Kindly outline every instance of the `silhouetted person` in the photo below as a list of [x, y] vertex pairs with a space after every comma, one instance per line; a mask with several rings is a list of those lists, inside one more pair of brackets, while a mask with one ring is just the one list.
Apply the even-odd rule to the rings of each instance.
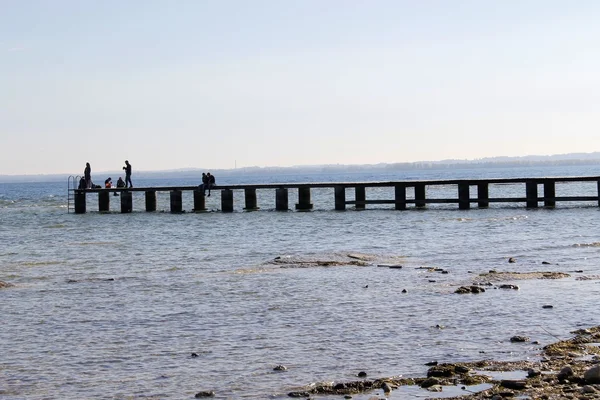
[[112, 180], [110, 176], [109, 178], [105, 180], [105, 188], [112, 188]]
[[208, 185], [208, 178], [206, 174], [206, 173], [203, 172], [202, 175], [202, 184], [199, 185], [199, 189], [203, 192], [203, 197], [205, 194], [205, 192]]
[[132, 188], [133, 186], [131, 180], [132, 167], [128, 160], [125, 160], [125, 164], [127, 164], [123, 167], [123, 171], [124, 169], [126, 174], [125, 181], [125, 188], [129, 187], [128, 186]]
[[92, 188], [91, 169], [90, 163], [88, 162], [87, 161], [86, 166], [84, 172], [84, 178], [86, 182], [86, 188], [88, 189]]
[[87, 183], [85, 179], [85, 177], [82, 177], [79, 182], [79, 184], [78, 189], [82, 190], [87, 188]]
[[124, 188], [126, 185], [124, 180], [120, 177], [119, 176], [116, 186], [118, 188]]
[[210, 192], [211, 188], [215, 186], [215, 177], [209, 172], [207, 173], [208, 183], [207, 185], [208, 189], [208, 196], [210, 196]]

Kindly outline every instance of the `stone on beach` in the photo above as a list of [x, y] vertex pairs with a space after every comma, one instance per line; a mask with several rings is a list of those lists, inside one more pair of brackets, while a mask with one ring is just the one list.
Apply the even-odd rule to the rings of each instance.
[[574, 376], [574, 372], [572, 368], [573, 367], [566, 365], [568, 366], [563, 367], [557, 375], [557, 379], [561, 380], [561, 381], [569, 378], [573, 376]]
[[596, 365], [585, 371], [584, 376], [585, 382], [589, 384], [600, 384], [600, 365]]

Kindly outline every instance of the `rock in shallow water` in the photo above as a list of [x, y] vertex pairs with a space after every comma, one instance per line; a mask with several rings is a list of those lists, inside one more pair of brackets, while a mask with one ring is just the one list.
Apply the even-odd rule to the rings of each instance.
[[501, 380], [501, 386], [502, 386], [509, 389], [517, 390], [521, 390], [526, 389], [527, 385], [526, 381], [520, 380]]
[[383, 389], [384, 393], [390, 393], [391, 391], [391, 386], [386, 382], [384, 382], [381, 387]]
[[287, 394], [289, 395], [288, 396], [293, 398], [310, 397], [310, 394], [307, 392], [291, 392]]
[[481, 287], [472, 285], [474, 286], [472, 286], [466, 287], [468, 286], [462, 286], [457, 289], [456, 289], [455, 293], [460, 294], [464, 294], [473, 293], [475, 294], [485, 292], [485, 289]]
[[195, 398], [202, 398], [209, 397], [213, 397], [215, 396], [215, 392], [213, 391], [202, 391], [197, 393], [196, 392]]
[[517, 285], [507, 284], [503, 284], [498, 287], [501, 289], [506, 289], [519, 290], [519, 287]]
[[511, 343], [512, 342], [527, 342], [531, 339], [529, 337], [523, 336], [514, 336], [510, 338]]
[[439, 380], [433, 377], [429, 377], [422, 382], [420, 386], [423, 388], [428, 388], [440, 384]]

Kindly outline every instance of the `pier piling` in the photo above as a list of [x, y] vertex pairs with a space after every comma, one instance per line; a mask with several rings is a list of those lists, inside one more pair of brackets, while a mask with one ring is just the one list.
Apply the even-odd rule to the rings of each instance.
[[99, 208], [99, 212], [109, 212], [110, 208], [110, 192], [106, 191], [102, 191], [98, 193], [99, 199], [99, 204], [98, 202]]
[[344, 211], [346, 208], [345, 190], [346, 190], [344, 186], [337, 186], [334, 188], [334, 192], [335, 210], [338, 211]]
[[307, 211], [313, 209], [313, 204], [311, 202], [311, 188], [306, 186], [298, 187], [298, 202], [296, 205], [296, 210]]
[[121, 193], [121, 213], [131, 213], [133, 208], [132, 193], [131, 191], [124, 191], [122, 192]]
[[245, 206], [244, 210], [249, 211], [254, 211], [260, 209], [257, 205], [257, 198], [256, 189], [254, 188], [246, 188], [245, 190], [244, 188], [245, 200]]
[[545, 198], [544, 202], [544, 206], [550, 208], [554, 208], [556, 204], [555, 197], [555, 181], [551, 180], [548, 180], [544, 182], [544, 198]]
[[170, 209], [171, 213], [180, 213], [183, 211], [182, 202], [182, 191], [180, 190], [172, 190], [170, 193]]
[[221, 204], [222, 212], [233, 212], [234, 210], [234, 204], [233, 191], [230, 189], [224, 189], [222, 190], [221, 191]]
[[458, 186], [459, 208], [459, 209], [464, 210], [470, 209], [470, 187], [468, 183], [459, 183]]
[[157, 203], [156, 192], [155, 190], [149, 190], [145, 191], [145, 201], [146, 211], [149, 212], [155, 212], [156, 210]]
[[526, 207], [529, 208], [537, 208], [538, 206], [538, 183], [535, 181], [527, 181], [526, 184]]
[[415, 196], [415, 206], [418, 208], [422, 208], [426, 207], [426, 201], [425, 203], [426, 195], [426, 191], [425, 184], [421, 183], [417, 183], [414, 188]]
[[289, 209], [289, 202], [288, 189], [286, 188], [277, 188], [276, 191], [276, 200], [276, 210], [279, 211], [288, 211]]
[[194, 212], [202, 212], [207, 211], [206, 204], [205, 206], [206, 200], [203, 190], [198, 189], [194, 190], [193, 194], [194, 202]]
[[394, 186], [395, 192], [395, 209], [398, 210], [406, 210], [406, 186], [403, 184], [397, 184]]
[[365, 200], [366, 202], [366, 190], [364, 186], [356, 186], [355, 189], [355, 198], [356, 202], [355, 207], [356, 210], [364, 210], [366, 207]]
[[487, 182], [482, 182], [484, 183], [478, 183], [477, 186], [477, 191], [478, 207], [481, 208], [488, 208], [489, 206], [489, 186]]
[[[74, 197], [75, 214], [85, 214], [86, 212], [86, 194], [84, 190], [75, 190]], [[599, 186], [600, 188], [600, 183]]]

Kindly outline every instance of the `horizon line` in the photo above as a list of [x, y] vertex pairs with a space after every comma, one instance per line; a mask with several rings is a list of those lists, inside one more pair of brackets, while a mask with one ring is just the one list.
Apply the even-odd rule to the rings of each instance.
[[[192, 172], [204, 170], [209, 170], [225, 172], [249, 170], [272, 169], [291, 169], [333, 167], [370, 167], [396, 165], [444, 164], [449, 165], [474, 164], [483, 162], [494, 163], [503, 163], [516, 161], [529, 158], [540, 158], [567, 157], [556, 161], [582, 161], [591, 162], [596, 161], [600, 162], [600, 152], [596, 151], [592, 152], [584, 152], [543, 155], [509, 156], [497, 156], [469, 159], [451, 159], [405, 162], [384, 162], [372, 164], [311, 164], [284, 166], [252, 166], [229, 168], [219, 168], [187, 167], [171, 169], [155, 170], [137, 170], [136, 173], [159, 173], [182, 172]], [[36, 173], [14, 174], [4, 174], [0, 173], [1, 177], [25, 177], [72, 176], [72, 173]], [[595, 154], [599, 155], [597, 159], [591, 158], [574, 158], [577, 156], [585, 155], [590, 156]], [[101, 170], [96, 174], [108, 174], [113, 173], [118, 170]], [[539, 163], [545, 161], [541, 160], [530, 160], [530, 162]]]

